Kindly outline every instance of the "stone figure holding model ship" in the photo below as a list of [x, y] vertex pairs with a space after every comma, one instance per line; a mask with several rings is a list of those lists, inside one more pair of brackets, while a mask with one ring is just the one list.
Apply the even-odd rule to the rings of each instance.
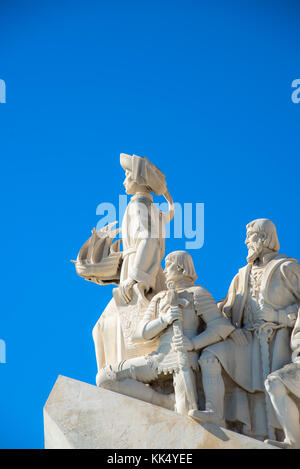
[[[143, 319], [138, 325], [134, 340], [150, 340], [155, 337], [159, 337], [158, 349], [149, 354], [113, 364], [100, 370], [97, 377], [97, 385], [146, 401], [172, 409], [182, 414], [186, 414], [197, 406], [198, 396], [196, 387], [195, 372], [198, 368], [199, 350], [210, 344], [223, 340], [235, 329], [229, 321], [222, 316], [211, 294], [205, 288], [193, 284], [197, 277], [191, 256], [186, 251], [175, 251], [166, 257], [165, 275], [169, 289], [158, 293], [152, 300], [146, 311]], [[153, 389], [147, 385], [165, 376], [173, 374], [174, 394], [164, 394]]]
[[[233, 279], [226, 298], [217, 305], [209, 292], [202, 287], [195, 285], [196, 275], [192, 258], [186, 251], [176, 251], [166, 256], [164, 273], [161, 266], [165, 251], [165, 226], [174, 217], [174, 204], [167, 188], [164, 174], [146, 158], [121, 154], [120, 161], [125, 173], [124, 189], [131, 197], [122, 222], [122, 240], [113, 241], [120, 229], [112, 229], [115, 222], [97, 231], [93, 230], [92, 235], [81, 249], [75, 262], [77, 273], [85, 279], [101, 285], [114, 284], [113, 296], [93, 330], [98, 371], [96, 379], [97, 385], [189, 416], [201, 423], [212, 423], [225, 427], [232, 424], [234, 429], [249, 436], [275, 443], [280, 431], [284, 430], [285, 440], [281, 446], [298, 448], [300, 435], [299, 415], [297, 405], [300, 395], [297, 385], [299, 373], [299, 317], [295, 326], [300, 303], [300, 267], [297, 260], [278, 254], [279, 244], [275, 226], [269, 219], [257, 219], [247, 225], [248, 262]], [[153, 202], [152, 193], [165, 196], [170, 210], [162, 213]], [[199, 410], [199, 392], [205, 394], [205, 409]], [[197, 388], [196, 377], [201, 370], [202, 388]], [[164, 385], [171, 378], [174, 392], [166, 389]], [[294, 327], [291, 345], [295, 353], [291, 361], [290, 337]]]
[[[165, 288], [165, 282], [161, 264], [165, 250], [165, 224], [170, 222], [174, 215], [173, 201], [167, 188], [164, 174], [146, 158], [121, 154], [120, 163], [125, 172], [124, 186], [127, 194], [132, 196], [125, 212], [122, 224], [122, 235], [123, 251], [120, 251], [120, 240], [112, 243], [114, 237], [120, 230], [111, 231], [111, 225], [93, 233], [92, 237], [86, 242], [80, 251], [75, 264], [77, 273], [85, 279], [101, 285], [113, 283], [119, 286], [114, 290], [114, 296], [108, 305], [95, 326], [93, 332], [98, 370], [108, 364], [154, 350], [157, 345], [156, 341], [146, 341], [135, 344], [131, 341], [131, 336], [149, 303], [150, 299], [158, 292]], [[163, 195], [168, 202], [169, 212], [160, 212], [153, 202], [152, 192], [157, 195]]]

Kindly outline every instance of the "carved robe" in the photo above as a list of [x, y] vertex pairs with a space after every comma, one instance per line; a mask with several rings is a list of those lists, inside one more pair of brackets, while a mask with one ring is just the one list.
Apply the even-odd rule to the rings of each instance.
[[[284, 315], [297, 312], [300, 305], [300, 267], [297, 261], [284, 255], [275, 255], [262, 269], [251, 272], [251, 265], [244, 266], [234, 278], [230, 286], [227, 297], [219, 305], [222, 311], [231, 321], [236, 328], [242, 328], [248, 340], [248, 346], [240, 346], [235, 344], [231, 337], [220, 343], [211, 346], [206, 349], [218, 358], [226, 373], [237, 387], [229, 400], [225, 411], [227, 420], [237, 420], [245, 424], [245, 433], [261, 435], [267, 434], [265, 423], [261, 417], [265, 413], [264, 400], [264, 383], [262, 359], [259, 341], [256, 335], [254, 326], [257, 321], [258, 312], [262, 304], [268, 304]], [[291, 353], [290, 344], [291, 329], [286, 325], [273, 332], [269, 345], [269, 366], [271, 372], [279, 369], [290, 362]], [[253, 394], [254, 403], [250, 403], [245, 392]], [[273, 415], [273, 426], [279, 428], [277, 420]], [[254, 393], [261, 392], [261, 399]], [[256, 406], [258, 410], [256, 414], [254, 410]]]
[[[294, 356], [293, 363], [286, 364], [283, 368], [276, 371], [269, 376], [278, 376], [279, 378], [286, 387], [290, 393], [294, 395], [296, 398], [300, 399], [300, 310], [299, 308], [297, 320], [292, 333], [291, 340], [291, 348]], [[298, 399], [298, 406], [300, 403]]]
[[[121, 271], [121, 282], [129, 278], [143, 283], [147, 289], [151, 289], [149, 295], [149, 299], [154, 295], [165, 288], [165, 282], [161, 264], [165, 249], [165, 229], [164, 224], [160, 218], [160, 212], [153, 202], [152, 194], [138, 193], [132, 197], [126, 209], [122, 223], [123, 261]], [[95, 345], [98, 370], [109, 364], [115, 363], [130, 358], [127, 351], [117, 306], [114, 297], [109, 303], [93, 329], [93, 336]], [[128, 316], [132, 316], [134, 307], [128, 306]]]
[[161, 280], [161, 260], [163, 259], [165, 250], [165, 229], [164, 225], [160, 219], [160, 212], [153, 202], [153, 198], [151, 194], [138, 194], [132, 197], [125, 212], [122, 224], [123, 258], [123, 262], [121, 272], [121, 282], [129, 278], [145, 284], [147, 289], [151, 288], [157, 292], [165, 285], [157, 285], [157, 280]]

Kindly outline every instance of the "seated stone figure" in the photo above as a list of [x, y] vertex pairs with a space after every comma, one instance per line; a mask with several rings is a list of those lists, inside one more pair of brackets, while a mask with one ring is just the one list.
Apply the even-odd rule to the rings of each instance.
[[[224, 340], [235, 328], [227, 319], [223, 317], [210, 293], [205, 288], [193, 284], [197, 277], [191, 256], [186, 251], [175, 251], [166, 257], [165, 275], [168, 286], [172, 283], [172, 288], [159, 293], [152, 299], [143, 319], [136, 329], [135, 340], [150, 340], [159, 335], [160, 339], [157, 350], [147, 355], [126, 360], [106, 367], [100, 370], [97, 376], [97, 385], [158, 405], [174, 410], [182, 414], [186, 414], [197, 405], [197, 397], [195, 372], [198, 368], [199, 350], [206, 346]], [[165, 394], [154, 389], [150, 385], [164, 376], [173, 376], [174, 393]]]
[[286, 365], [282, 368], [270, 374], [265, 382], [265, 386], [282, 427], [284, 431], [285, 437], [284, 441], [280, 442], [269, 439], [266, 440], [266, 443], [288, 449], [300, 449], [300, 420], [299, 416], [300, 394], [300, 310], [299, 308], [297, 320], [292, 333], [291, 339], [292, 359], [292, 363]]

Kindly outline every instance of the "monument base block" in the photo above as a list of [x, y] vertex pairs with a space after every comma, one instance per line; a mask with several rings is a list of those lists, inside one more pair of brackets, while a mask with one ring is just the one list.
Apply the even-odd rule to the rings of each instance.
[[271, 446], [259, 441], [213, 425], [201, 425], [190, 418], [151, 404], [63, 376], [59, 376], [45, 405], [44, 412], [45, 448], [50, 449], [277, 449]]

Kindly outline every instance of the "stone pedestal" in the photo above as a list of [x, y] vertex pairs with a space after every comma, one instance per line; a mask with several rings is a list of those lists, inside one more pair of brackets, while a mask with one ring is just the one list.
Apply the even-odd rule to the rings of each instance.
[[163, 408], [69, 378], [59, 376], [44, 408], [45, 449], [52, 449], [56, 448], [65, 449], [268, 449], [275, 448], [256, 440], [213, 425], [201, 425], [189, 418]]

